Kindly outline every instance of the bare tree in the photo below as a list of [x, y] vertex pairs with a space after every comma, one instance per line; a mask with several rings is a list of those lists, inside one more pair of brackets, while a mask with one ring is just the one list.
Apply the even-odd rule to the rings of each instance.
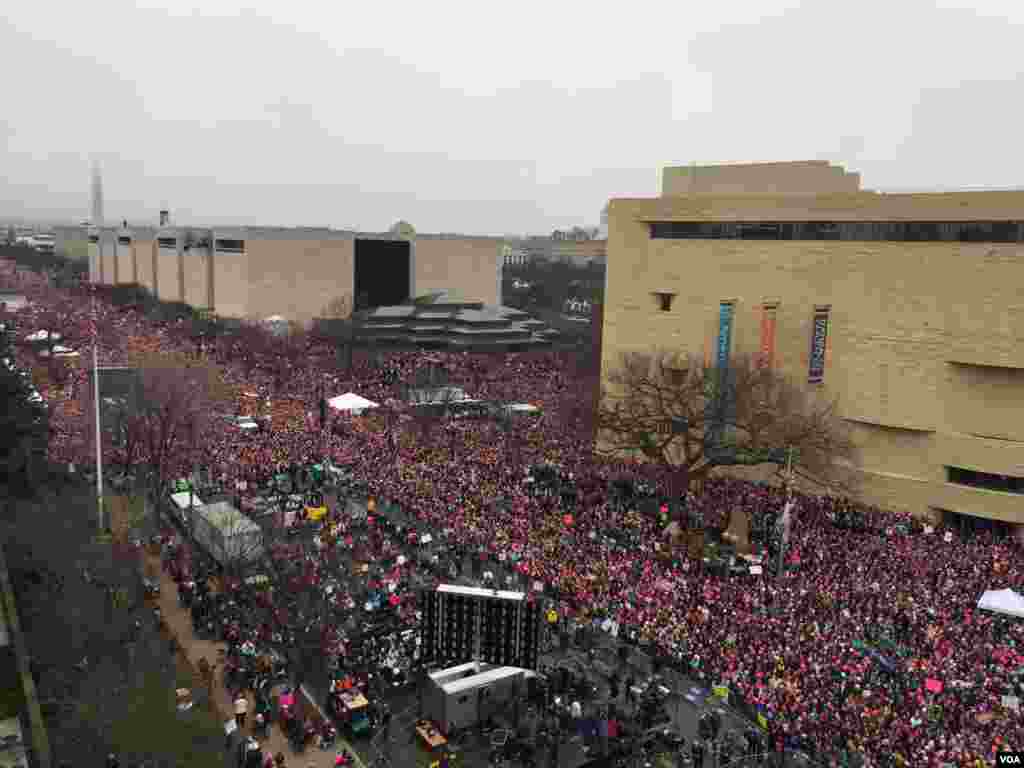
[[171, 480], [188, 474], [199, 461], [202, 441], [210, 420], [231, 395], [216, 367], [183, 354], [167, 351], [159, 354], [143, 353], [132, 356], [132, 363], [139, 373], [138, 394], [134, 414], [125, 422], [125, 431], [132, 433], [131, 439], [151, 472], [150, 493], [158, 500]]
[[618, 367], [609, 373], [598, 413], [599, 452], [607, 455], [638, 454], [651, 461], [684, 468], [691, 480], [702, 480], [714, 466], [739, 464], [750, 465], [773, 463], [783, 470], [788, 454], [794, 457], [794, 471], [805, 479], [838, 490], [851, 491], [855, 486], [854, 460], [857, 452], [845, 422], [838, 415], [837, 402], [796, 384], [781, 373], [755, 364], [750, 356], [733, 357], [726, 372], [706, 365], [696, 356], [684, 357], [661, 351], [624, 353]]
[[414, 227], [409, 222], [402, 220], [398, 220], [389, 230], [389, 234], [400, 239], [410, 239], [415, 237], [416, 232]]
[[314, 331], [317, 338], [334, 346], [337, 366], [345, 372], [351, 371], [353, 364], [353, 353], [356, 333], [355, 302], [353, 295], [349, 293], [333, 298], [321, 311], [319, 317], [314, 324]]

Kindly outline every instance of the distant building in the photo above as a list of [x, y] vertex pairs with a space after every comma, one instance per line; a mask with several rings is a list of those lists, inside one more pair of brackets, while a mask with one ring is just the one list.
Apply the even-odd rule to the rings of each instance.
[[88, 243], [88, 225], [58, 225], [54, 227], [55, 243], [55, 250], [57, 254], [76, 261], [86, 262], [89, 254]]
[[557, 331], [517, 309], [461, 300], [441, 295], [436, 302], [414, 305], [382, 307], [362, 315], [357, 326], [357, 341], [434, 348], [447, 348], [471, 350], [520, 350], [550, 344]]
[[518, 267], [525, 266], [530, 260], [529, 254], [527, 250], [508, 245], [503, 252], [503, 262], [505, 267]]
[[257, 319], [278, 315], [301, 325], [339, 310], [393, 305], [429, 292], [450, 289], [472, 301], [500, 305], [504, 239], [497, 238], [417, 234], [408, 239], [395, 239], [396, 235], [307, 228], [238, 227], [230, 228], [144, 227], [91, 229], [89, 260], [100, 282], [110, 284], [138, 283], [165, 301], [182, 302], [223, 317]]
[[607, 250], [607, 240], [594, 240], [558, 239], [547, 237], [532, 237], [522, 241], [520, 250], [525, 254], [525, 261], [541, 261], [570, 263], [576, 266], [581, 267], [593, 264], [604, 264]]

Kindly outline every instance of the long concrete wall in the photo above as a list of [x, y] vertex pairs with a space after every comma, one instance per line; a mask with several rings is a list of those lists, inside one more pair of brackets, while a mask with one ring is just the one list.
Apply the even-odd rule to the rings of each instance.
[[160, 300], [170, 302], [182, 301], [180, 252], [177, 247], [173, 248], [160, 246], [157, 255], [157, 271], [156, 275], [157, 293]]
[[[753, 353], [759, 349], [762, 304], [778, 301], [775, 363], [799, 381], [807, 382], [812, 320], [815, 305], [832, 305], [823, 390], [840, 398], [842, 416], [850, 419], [862, 448], [865, 497], [873, 503], [925, 513], [930, 507], [1024, 523], [1024, 496], [961, 487], [946, 483], [946, 465], [997, 474], [1024, 475], [1024, 246], [1013, 244], [854, 242], [814, 242], [650, 239], [646, 222], [674, 210], [661, 201], [613, 201], [611, 205], [602, 366], [606, 374], [624, 351], [660, 347], [702, 355], [716, 343], [719, 302], [736, 301], [733, 351]], [[971, 207], [943, 201], [938, 214], [917, 210], [920, 220], [999, 219], [1001, 211], [979, 205], [998, 193], [982, 193]], [[653, 293], [676, 293], [670, 312], [660, 311]], [[674, 211], [683, 218], [693, 213], [684, 203]], [[709, 201], [708, 208], [721, 209], [720, 201]], [[832, 215], [846, 219], [847, 210]]]
[[683, 166], [664, 168], [662, 195], [670, 196], [687, 195], [743, 195], [758, 194], [799, 196], [857, 192], [860, 188], [860, 174], [846, 172], [844, 168], [824, 161]]
[[412, 290], [414, 297], [437, 291], [446, 290], [460, 298], [479, 301], [489, 304], [499, 304], [501, 300], [501, 273], [503, 265], [502, 247], [505, 241], [492, 238], [451, 238], [424, 236], [416, 236], [414, 244]]
[[[244, 296], [226, 300], [225, 304], [244, 304], [245, 315], [254, 319], [280, 315], [300, 324], [308, 324], [316, 317], [323, 316], [332, 302], [352, 295], [354, 288], [354, 239], [333, 238], [329, 239], [254, 239], [246, 241], [244, 257], [248, 279]], [[216, 284], [219, 298], [223, 285], [219, 280]], [[214, 258], [219, 261], [224, 254], [217, 252]]]
[[117, 280], [117, 245], [116, 238], [105, 233], [101, 240], [101, 282], [110, 285], [116, 284]]
[[100, 246], [98, 242], [87, 241], [87, 254], [89, 269], [89, 278], [92, 283], [100, 283], [100, 267], [101, 263], [100, 254]]
[[[258, 319], [278, 314], [302, 325], [333, 312], [350, 300], [354, 289], [355, 238], [362, 237], [377, 239], [387, 236], [327, 230], [293, 230], [265, 228], [215, 229], [209, 234], [213, 245], [212, 253], [195, 245], [188, 251], [180, 250], [182, 233], [174, 228], [160, 231], [158, 236], [177, 239], [178, 248], [156, 247], [155, 293], [164, 301], [184, 301], [199, 309], [212, 305], [216, 314], [225, 317]], [[501, 301], [502, 240], [494, 238], [462, 238], [425, 235], [413, 240], [410, 267], [413, 296], [444, 289], [462, 298], [493, 304]], [[216, 247], [219, 239], [243, 242], [241, 253]], [[148, 270], [136, 262], [140, 281], [148, 280]]]
[[182, 251], [184, 287], [184, 301], [191, 306], [200, 309], [207, 309], [212, 307], [211, 285], [211, 247], [193, 245], [189, 248]]
[[157, 243], [155, 239], [147, 239], [134, 242], [135, 252], [135, 262], [137, 282], [155, 295], [155, 284], [154, 280], [157, 248]]
[[[114, 284], [129, 284], [135, 281], [134, 245], [130, 235], [120, 235], [116, 249], [115, 275]], [[127, 242], [121, 242], [127, 236]]]
[[248, 317], [248, 292], [249, 274], [247, 253], [213, 252], [213, 263], [214, 308], [217, 315], [236, 319]]

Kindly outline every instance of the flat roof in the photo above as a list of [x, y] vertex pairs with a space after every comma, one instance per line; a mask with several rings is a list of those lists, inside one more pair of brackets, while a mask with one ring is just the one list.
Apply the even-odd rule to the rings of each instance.
[[490, 668], [487, 663], [473, 661], [428, 673], [429, 678], [437, 682], [442, 682], [455, 675], [460, 675], [471, 670], [475, 674]]
[[455, 694], [463, 691], [476, 689], [487, 684], [522, 675], [524, 670], [517, 667], [500, 667], [484, 671], [472, 676], [441, 685], [442, 690], [447, 694]]
[[476, 597], [486, 597], [510, 600], [516, 600], [521, 601], [525, 599], [525, 593], [521, 592], [506, 591], [447, 584], [442, 584], [437, 587], [436, 591], [449, 594], [458, 594]]
[[1024, 191], [980, 190], [966, 192], [894, 194], [864, 191], [852, 193], [832, 193], [802, 196], [788, 195], [720, 195], [635, 198], [618, 198], [610, 201], [609, 210], [611, 218], [623, 215], [643, 223], [666, 221], [697, 222], [879, 222], [920, 221], [926, 222], [1017, 221], [1024, 219]]

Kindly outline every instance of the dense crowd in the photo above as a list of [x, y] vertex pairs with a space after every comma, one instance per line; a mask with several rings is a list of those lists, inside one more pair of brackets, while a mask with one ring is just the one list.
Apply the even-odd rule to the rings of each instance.
[[[871, 764], [974, 764], [1002, 747], [1024, 747], [1024, 724], [1007, 696], [1017, 696], [1024, 626], [975, 609], [984, 590], [1024, 586], [1017, 544], [983, 535], [965, 541], [941, 527], [926, 529], [910, 517], [857, 507], [864, 524], [855, 529], [836, 524], [852, 505], [844, 500], [798, 495], [785, 577], [722, 579], [685, 557], [662, 558], [654, 545], [664, 541], [658, 522], [610, 500], [609, 483], [626, 475], [659, 486], [665, 479], [656, 468], [595, 460], [584, 439], [566, 428], [557, 411], [574, 382], [554, 354], [509, 354], [498, 360], [459, 354], [392, 353], [380, 361], [362, 360], [347, 374], [340, 373], [329, 350], [309, 345], [306, 365], [294, 368], [283, 383], [258, 365], [240, 365], [235, 350], [213, 341], [203, 353], [223, 366], [230, 384], [247, 395], [256, 409], [293, 404], [289, 417], [275, 420], [274, 428], [248, 435], [226, 426], [209, 431], [204, 448], [207, 463], [227, 484], [264, 477], [278, 465], [329, 459], [367, 480], [371, 495], [394, 502], [423, 522], [450, 531], [464, 546], [513, 557], [524, 577], [557, 587], [563, 619], [609, 618], [716, 682], [727, 682], [764, 715], [777, 742], [801, 743], [823, 753], [858, 752]], [[502, 430], [489, 421], [448, 420], [427, 439], [397, 404], [395, 382], [408, 381], [426, 365], [441, 366], [476, 399], [536, 403], [542, 415]], [[687, 501], [712, 529], [733, 509], [742, 508], [756, 518], [774, 516], [785, 500], [776, 488], [717, 477]], [[194, 349], [195, 342], [171, 326], [157, 327], [142, 316], [102, 305], [103, 322], [118, 332], [102, 339], [106, 357], [116, 357], [133, 336], [154, 339], [162, 348]], [[77, 461], [73, 389], [46, 393], [54, 404], [55, 458]], [[328, 396], [353, 391], [386, 406], [363, 418], [336, 416], [323, 431], [315, 414], [323, 392]], [[574, 498], [530, 492], [529, 467], [552, 461], [572, 483]], [[613, 548], [604, 532], [633, 528], [637, 547]], [[68, 321], [74, 329], [88, 324], [88, 303], [84, 293]], [[22, 328], [31, 329], [33, 308], [22, 312]]]

